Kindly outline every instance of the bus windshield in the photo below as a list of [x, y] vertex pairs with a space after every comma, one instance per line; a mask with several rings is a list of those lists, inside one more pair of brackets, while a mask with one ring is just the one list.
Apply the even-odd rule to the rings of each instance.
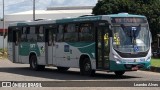
[[140, 26], [142, 25], [134, 26], [126, 26], [122, 24], [123, 25], [118, 26], [114, 26], [112, 27], [113, 31], [113, 48], [118, 51], [124, 53], [140, 52], [144, 52], [148, 50], [150, 45], [149, 33], [149, 29], [148, 26]]

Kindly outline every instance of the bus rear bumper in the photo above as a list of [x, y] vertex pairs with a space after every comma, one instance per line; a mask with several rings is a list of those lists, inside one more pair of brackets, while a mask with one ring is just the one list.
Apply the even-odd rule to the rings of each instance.
[[127, 64], [123, 63], [117, 64], [116, 61], [110, 61], [110, 71], [135, 71], [141, 69], [150, 69], [150, 62], [146, 62], [134, 63]]

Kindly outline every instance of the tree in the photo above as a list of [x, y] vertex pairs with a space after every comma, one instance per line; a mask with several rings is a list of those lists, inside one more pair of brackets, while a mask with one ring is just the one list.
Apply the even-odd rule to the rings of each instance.
[[100, 0], [102, 1], [98, 1], [98, 2], [94, 8], [93, 7], [93, 11], [92, 13], [96, 15], [113, 14], [119, 13], [121, 12], [125, 12], [133, 14], [137, 14], [144, 15], [147, 17], [150, 27], [151, 32], [153, 37], [153, 40], [156, 40], [157, 36], [157, 35], [155, 34], [160, 33], [160, 27], [159, 29], [160, 25], [160, 1], [158, 0]]

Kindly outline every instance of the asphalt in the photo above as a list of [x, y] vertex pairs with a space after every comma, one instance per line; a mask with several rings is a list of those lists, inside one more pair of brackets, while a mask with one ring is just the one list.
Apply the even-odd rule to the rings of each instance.
[[[57, 81], [61, 82], [66, 81], [66, 86], [67, 84], [67, 82], [76, 81], [82, 82], [82, 83], [79, 84], [83, 84], [84, 81], [85, 82], [93, 81], [94, 84], [103, 84], [103, 82], [107, 82], [112, 81], [116, 82], [120, 81], [120, 83], [127, 83], [122, 81], [132, 82], [143, 81], [150, 81], [148, 82], [156, 81], [160, 81], [160, 74], [159, 72], [141, 71], [126, 72], [123, 77], [117, 77], [113, 74], [115, 73], [109, 73], [105, 72], [97, 71], [95, 76], [93, 77], [84, 76], [80, 75], [79, 70], [74, 68], [69, 69], [69, 71], [65, 72], [60, 72], [54, 67], [45, 67], [47, 68], [43, 71], [36, 71], [30, 70], [29, 65], [27, 64], [17, 64], [13, 63], [8, 60], [0, 60], [0, 81], [20, 81], [24, 82], [28, 81], [36, 81], [34, 82], [44, 81], [57, 82]], [[115, 87], [96, 87], [92, 86], [88, 88], [89, 87], [74, 87], [74, 83], [73, 86], [71, 87], [55, 87], [48, 87], [47, 90], [70, 90], [85, 90], [98, 90], [96, 89], [102, 90], [107, 89], [111, 90], [113, 89], [122, 90], [126, 89], [133, 90], [138, 89], [136, 88], [143, 90], [150, 90], [150, 89], [154, 90], [158, 90], [160, 88], [148, 87], [116, 87], [116, 84]], [[33, 88], [31, 89], [38, 90], [47, 89], [45, 88]], [[8, 88], [6, 89], [9, 90], [16, 89], [14, 88]], [[23, 88], [23, 90], [28, 90], [28, 88]], [[5, 90], [6, 88], [0, 88], [0, 90], [3, 89]], [[99, 81], [103, 81], [102, 83]], [[69, 83], [68, 84], [69, 86]]]

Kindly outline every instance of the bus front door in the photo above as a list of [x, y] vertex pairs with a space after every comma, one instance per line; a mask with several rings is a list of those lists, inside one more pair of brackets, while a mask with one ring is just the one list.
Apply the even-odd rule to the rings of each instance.
[[48, 28], [47, 31], [48, 35], [47, 33], [47, 40], [48, 38], [47, 43], [48, 43], [47, 46], [48, 50], [47, 48], [47, 53], [46, 54], [48, 55], [46, 55], [48, 59], [47, 58], [48, 62], [47, 64], [55, 65], [56, 64], [55, 51], [55, 40], [56, 32], [56, 28]]
[[97, 65], [96, 63], [97, 69], [107, 69], [105, 70], [109, 69], [109, 49], [110, 51], [109, 46], [109, 29], [108, 28], [103, 26], [104, 27], [99, 26], [98, 28], [97, 26], [97, 32], [96, 30], [97, 34], [97, 60], [96, 58], [97, 62], [96, 60]]
[[20, 59], [19, 58], [19, 47], [20, 35], [20, 31], [18, 30], [13, 30], [13, 42], [14, 40], [13, 49], [14, 47], [13, 54], [13, 59], [14, 57], [13, 62], [16, 63], [21, 63]]

